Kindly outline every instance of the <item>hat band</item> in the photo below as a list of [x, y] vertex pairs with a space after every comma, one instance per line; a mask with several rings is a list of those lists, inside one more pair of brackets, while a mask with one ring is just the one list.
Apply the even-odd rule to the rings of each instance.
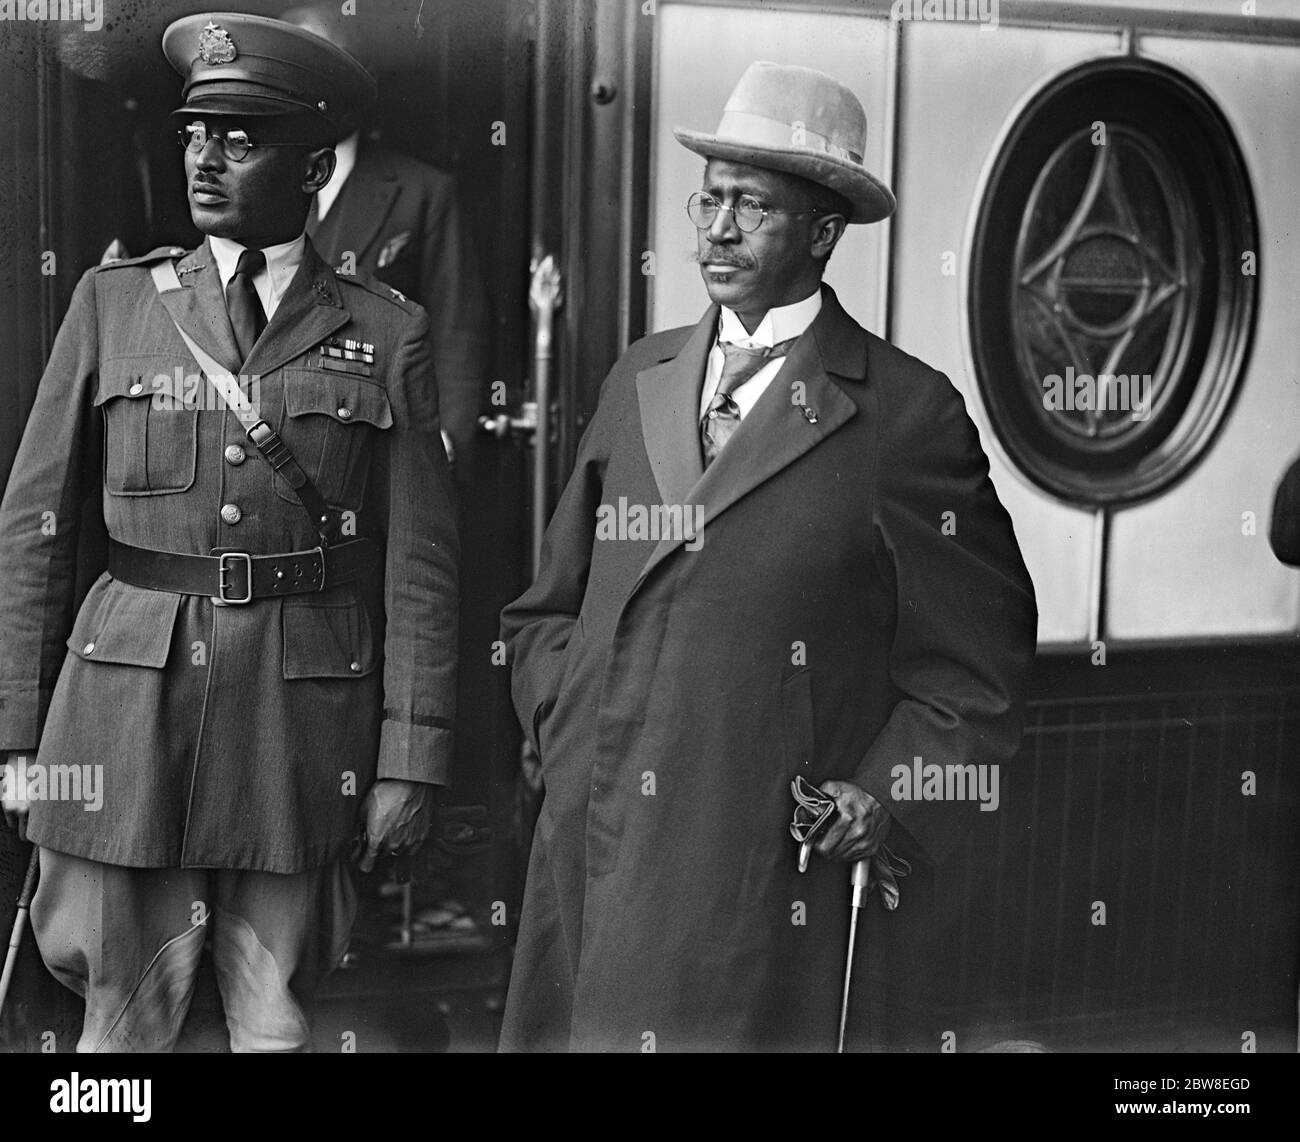
[[795, 148], [817, 151], [862, 166], [863, 155], [833, 142], [829, 137], [798, 122], [790, 123], [755, 113], [726, 109], [714, 137], [733, 142], [769, 146], [786, 149]]

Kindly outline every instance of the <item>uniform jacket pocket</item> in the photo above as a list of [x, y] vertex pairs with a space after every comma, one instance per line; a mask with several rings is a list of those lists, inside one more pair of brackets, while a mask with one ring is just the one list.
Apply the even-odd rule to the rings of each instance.
[[341, 677], [357, 678], [374, 672], [379, 657], [368, 610], [361, 599], [322, 600], [315, 597], [303, 596], [283, 599], [282, 608], [283, 646], [283, 675], [285, 679]]
[[94, 403], [101, 408], [104, 421], [104, 485], [110, 494], [121, 496], [143, 496], [183, 492], [193, 486], [196, 470], [198, 410], [175, 400], [161, 399], [155, 381], [158, 376], [169, 377], [170, 361], [160, 359], [156, 363], [145, 358], [104, 362]]
[[114, 580], [105, 573], [92, 587], [79, 612], [67, 645], [73, 653], [88, 661], [130, 665], [160, 669], [166, 665], [181, 595], [149, 590]]
[[[278, 431], [298, 462], [329, 504], [352, 507], [360, 500], [367, 468], [367, 445], [374, 431], [391, 428], [393, 421], [387, 391], [364, 377], [325, 370], [286, 369], [284, 373], [284, 415]], [[299, 499], [283, 476], [272, 474], [276, 494], [295, 505]]]

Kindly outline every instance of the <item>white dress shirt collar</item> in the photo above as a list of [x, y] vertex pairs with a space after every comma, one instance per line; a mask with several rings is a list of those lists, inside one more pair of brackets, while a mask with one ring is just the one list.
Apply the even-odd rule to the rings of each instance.
[[[708, 358], [701, 395], [700, 416], [705, 414], [719, 383], [725, 356], [721, 346], [723, 341], [749, 348], [768, 348], [780, 342], [802, 335], [820, 312], [822, 297], [820, 289], [801, 301], [769, 310], [752, 335], [746, 332], [738, 316], [730, 309], [722, 306], [718, 334]], [[748, 381], [736, 388], [732, 395], [742, 418], [748, 414], [779, 371], [785, 360], [777, 357], [766, 365]]]
[[722, 307], [718, 341], [738, 344], [748, 348], [762, 347], [766, 348], [802, 334], [817, 316], [822, 305], [821, 287], [808, 297], [792, 304], [770, 309], [752, 334], [748, 333], [737, 314], [726, 306]]
[[[303, 260], [305, 248], [305, 237], [301, 235], [292, 241], [263, 248], [267, 265], [253, 276], [253, 282], [269, 321]], [[208, 241], [217, 265], [223, 292], [236, 271], [239, 256], [247, 247], [232, 240], [210, 235]]]

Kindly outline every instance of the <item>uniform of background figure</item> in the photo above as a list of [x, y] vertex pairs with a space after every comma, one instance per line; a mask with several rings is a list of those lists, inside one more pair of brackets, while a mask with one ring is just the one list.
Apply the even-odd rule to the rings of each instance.
[[[812, 69], [755, 63], [734, 91], [715, 137], [679, 130], [678, 139], [708, 159], [702, 191], [690, 205], [710, 308], [698, 324], [637, 342], [611, 371], [543, 546], [538, 582], [503, 613], [517, 714], [540, 755], [545, 785], [502, 1038], [505, 1049], [834, 1049], [848, 924], [849, 864], [887, 843], [916, 864], [896, 913], [868, 909], [849, 1047], [940, 1044], [928, 1003], [932, 871], [980, 811], [977, 802], [895, 800], [895, 766], [1005, 763], [1019, 747], [1023, 690], [1035, 648], [1033, 589], [962, 399], [946, 378], [859, 327], [820, 278], [846, 222], [876, 222], [894, 210], [892, 193], [862, 167], [866, 114], [848, 88]], [[835, 796], [839, 812], [802, 877], [787, 829], [796, 774]], [[701, 535], [657, 534], [615, 522], [658, 504], [704, 513]], [[870, 1041], [857, 1029], [872, 1014]]]
[[[278, 21], [221, 12], [177, 20], [163, 36], [164, 53], [186, 79], [179, 128], [192, 218], [208, 239], [196, 251], [164, 250], [90, 271], [78, 285], [39, 389], [0, 512], [0, 573], [9, 585], [0, 602], [0, 748], [32, 774], [56, 765], [96, 766], [102, 803], [6, 797], [5, 814], [41, 846], [41, 877], [31, 917], [48, 968], [87, 1000], [80, 1050], [167, 1049], [176, 1042], [187, 1012], [202, 947], [209, 938], [234, 1050], [299, 1050], [308, 1044], [307, 1002], [346, 944], [355, 906], [347, 853], [364, 840], [363, 869], [384, 852], [412, 852], [422, 841], [452, 758], [457, 607], [456, 532], [424, 311], [366, 275], [338, 278], [302, 235], [310, 199], [331, 176], [341, 123], [373, 97], [373, 80], [355, 60], [322, 39]], [[235, 374], [326, 504], [310, 516], [297, 490], [258, 451], [197, 368], [204, 354]], [[80, 504], [98, 500], [113, 550], [74, 621], [71, 611]], [[161, 293], [153, 269], [175, 271]]]
[[[458, 205], [454, 176], [396, 151], [367, 136], [362, 123], [348, 123], [349, 131], [336, 147], [338, 161], [334, 177], [318, 194], [306, 228], [321, 256], [337, 269], [349, 254], [356, 269], [372, 274], [425, 307], [430, 319], [430, 340], [436, 369], [442, 425], [457, 483], [467, 483], [472, 476], [477, 420], [487, 380], [488, 338], [487, 306], [473, 247]], [[334, 4], [290, 8], [282, 18], [330, 40], [367, 62], [356, 27], [359, 17], [346, 15]]]

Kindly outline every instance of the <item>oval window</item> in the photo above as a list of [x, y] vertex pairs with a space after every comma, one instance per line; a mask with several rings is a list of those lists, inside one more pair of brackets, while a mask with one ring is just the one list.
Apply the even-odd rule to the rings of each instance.
[[994, 166], [975, 232], [969, 314], [978, 379], [995, 428], [1017, 465], [1039, 485], [1065, 499], [1092, 505], [1130, 501], [1152, 495], [1188, 469], [1212, 437], [1228, 406], [1244, 360], [1255, 310], [1255, 275], [1242, 256], [1257, 249], [1254, 205], [1240, 155], [1222, 115], [1199, 89], [1170, 69], [1139, 61], [1093, 63], [1066, 74], [1041, 93], [1015, 124]]

